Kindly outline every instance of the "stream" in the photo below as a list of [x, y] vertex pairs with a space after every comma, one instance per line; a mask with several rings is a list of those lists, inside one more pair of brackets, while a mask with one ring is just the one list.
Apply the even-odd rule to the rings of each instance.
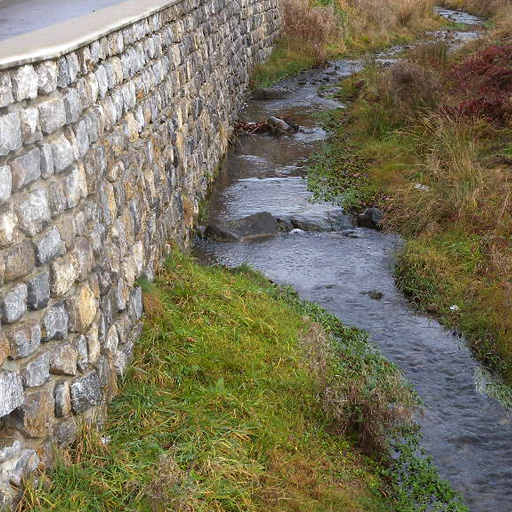
[[[432, 458], [441, 476], [463, 495], [471, 512], [506, 512], [512, 510], [512, 420], [506, 409], [487, 392], [491, 384], [483, 369], [472, 357], [463, 340], [444, 328], [434, 319], [419, 314], [396, 287], [394, 280], [394, 256], [402, 242], [397, 236], [354, 226], [351, 218], [331, 204], [311, 204], [306, 179], [306, 159], [328, 138], [314, 114], [343, 105], [325, 95], [325, 90], [334, 87], [343, 78], [361, 69], [362, 61], [341, 60], [321, 70], [312, 70], [280, 83], [278, 87], [288, 92], [274, 100], [250, 100], [241, 113], [241, 119], [248, 121], [262, 120], [272, 116], [293, 118], [301, 127], [299, 133], [277, 137], [266, 135], [242, 135], [230, 150], [213, 189], [209, 212], [209, 223], [243, 218], [256, 213], [268, 212], [293, 224], [294, 230], [263, 239], [238, 242], [216, 242], [206, 239], [197, 240], [195, 252], [203, 262], [236, 266], [246, 262], [275, 282], [292, 285], [303, 298], [319, 304], [348, 324], [365, 330], [384, 355], [397, 364], [424, 401], [424, 413], [418, 419], [423, 431], [422, 447]], [[468, 28], [433, 33], [431, 37], [448, 39], [454, 47], [476, 37], [483, 20], [466, 14], [443, 9], [437, 12]], [[398, 49], [377, 55], [379, 60], [385, 64], [396, 59]], [[337, 219], [335, 230], [331, 230], [333, 217]]]

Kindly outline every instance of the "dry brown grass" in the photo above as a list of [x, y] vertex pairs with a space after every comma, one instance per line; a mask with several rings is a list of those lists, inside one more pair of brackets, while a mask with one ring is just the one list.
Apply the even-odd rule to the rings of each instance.
[[434, 14], [434, 0], [342, 0], [344, 4], [348, 5], [354, 12], [354, 23], [356, 27], [356, 32], [361, 31], [367, 33], [372, 37], [385, 38], [404, 31], [412, 32], [416, 32], [425, 28], [433, 20]]
[[340, 41], [343, 37], [340, 17], [332, 6], [321, 7], [313, 4], [308, 0], [283, 0], [283, 29], [287, 44], [294, 50], [305, 51], [313, 56], [314, 65], [318, 66], [324, 63], [327, 57], [327, 46], [334, 41]]

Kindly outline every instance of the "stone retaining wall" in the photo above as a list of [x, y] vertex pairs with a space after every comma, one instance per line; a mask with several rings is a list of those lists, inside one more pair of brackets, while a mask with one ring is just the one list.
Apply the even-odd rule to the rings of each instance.
[[162, 5], [162, 9], [57, 58], [4, 67], [0, 74], [0, 441], [0, 505], [9, 502], [12, 491], [35, 467], [49, 463], [52, 444], [66, 445], [75, 439], [81, 419], [96, 419], [117, 390], [117, 377], [123, 374], [137, 338], [142, 310], [142, 295], [136, 279], [144, 275], [150, 279], [170, 240], [185, 245], [200, 199], [204, 197], [216, 167], [225, 152], [232, 121], [243, 99], [252, 66], [268, 56], [280, 25], [279, 0], [180, 0]]

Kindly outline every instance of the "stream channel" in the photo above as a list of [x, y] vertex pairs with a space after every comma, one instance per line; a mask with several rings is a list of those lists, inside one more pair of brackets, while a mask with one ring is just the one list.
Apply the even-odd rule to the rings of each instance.
[[[293, 230], [270, 237], [236, 242], [215, 242], [206, 238], [197, 241], [195, 252], [203, 262], [237, 266], [246, 262], [275, 282], [292, 285], [303, 298], [320, 304], [347, 324], [366, 330], [371, 340], [388, 358], [396, 363], [418, 392], [424, 403], [424, 413], [418, 419], [423, 431], [423, 448], [432, 458], [441, 476], [463, 495], [471, 512], [512, 512], [512, 419], [506, 409], [488, 393], [492, 383], [486, 373], [472, 357], [464, 342], [433, 319], [419, 314], [396, 287], [394, 279], [394, 257], [402, 242], [397, 236], [354, 226], [351, 218], [332, 204], [311, 204], [306, 179], [306, 160], [328, 137], [314, 114], [343, 105], [324, 94], [343, 78], [361, 69], [362, 61], [341, 60], [330, 64], [327, 68], [309, 71], [280, 83], [276, 88], [286, 90], [285, 96], [270, 100], [250, 100], [241, 113], [241, 119], [247, 121], [263, 120], [273, 116], [293, 118], [301, 127], [299, 133], [276, 137], [264, 135], [242, 135], [228, 153], [212, 192], [208, 222], [212, 223], [243, 218], [256, 213], [267, 212], [293, 226]], [[466, 26], [466, 30], [437, 31], [432, 38], [447, 37], [454, 47], [476, 37], [483, 21], [473, 16], [442, 9], [440, 14]], [[400, 48], [376, 56], [383, 64], [393, 62]]]

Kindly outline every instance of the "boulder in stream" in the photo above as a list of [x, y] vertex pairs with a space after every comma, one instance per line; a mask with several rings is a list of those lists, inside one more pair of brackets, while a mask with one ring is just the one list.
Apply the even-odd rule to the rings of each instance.
[[279, 231], [279, 227], [278, 222], [274, 216], [267, 212], [261, 212], [239, 219], [223, 221], [214, 221], [207, 226], [205, 231], [205, 235], [212, 240], [223, 242], [243, 241], [253, 239], [275, 236]]
[[379, 229], [381, 226], [381, 222], [383, 218], [383, 212], [379, 208], [375, 207], [370, 207], [365, 210], [357, 216], [357, 220], [358, 226], [375, 229]]

